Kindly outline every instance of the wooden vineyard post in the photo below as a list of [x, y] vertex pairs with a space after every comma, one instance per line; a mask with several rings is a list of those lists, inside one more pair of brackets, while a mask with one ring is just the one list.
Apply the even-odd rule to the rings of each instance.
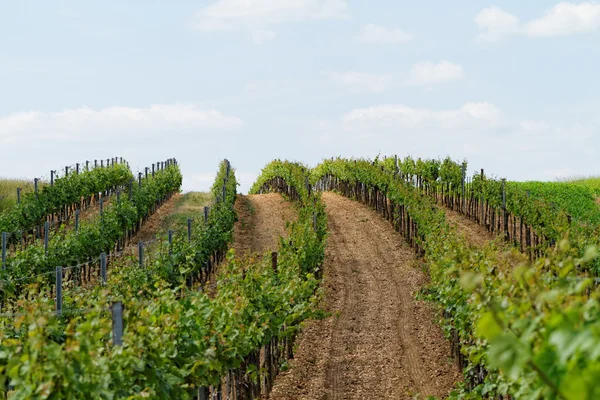
[[138, 186], [141, 187], [142, 185], [142, 173], [140, 172], [138, 172]]
[[172, 256], [172, 252], [173, 236], [173, 232], [174, 231], [170, 230], [168, 232], [169, 251], [169, 255]]
[[271, 255], [272, 263], [272, 267], [274, 272], [277, 273], [278, 263], [278, 253], [276, 252], [272, 252]]
[[21, 188], [17, 188], [17, 204], [20, 204], [21, 202]]
[[39, 179], [38, 178], [34, 178], [34, 191], [37, 198], [38, 192], [38, 183]]
[[192, 220], [193, 219], [189, 218], [187, 220], [187, 227], [188, 241], [191, 241], [192, 233]]
[[206, 224], [208, 221], [209, 208], [210, 207], [206, 206], [204, 208], [204, 223]]
[[111, 307], [112, 321], [112, 326], [113, 346], [121, 346], [123, 343], [122, 339], [123, 333], [123, 305], [121, 301], [113, 303]]
[[55, 171], [53, 170], [51, 170], [50, 173], [50, 186], [54, 186], [54, 175]]

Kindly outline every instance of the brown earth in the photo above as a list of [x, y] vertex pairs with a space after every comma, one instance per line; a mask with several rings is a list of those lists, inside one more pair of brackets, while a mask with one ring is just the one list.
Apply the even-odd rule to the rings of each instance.
[[444, 207], [439, 208], [445, 213], [447, 222], [456, 228], [458, 233], [464, 235], [468, 242], [478, 247], [484, 247], [489, 242], [497, 239], [497, 236], [488, 231], [484, 226], [470, 220], [463, 215]]
[[373, 211], [359, 203], [331, 193], [323, 193], [323, 199], [327, 208], [329, 231], [328, 247], [324, 267], [324, 308], [332, 314], [324, 320], [308, 322], [298, 339], [296, 353], [290, 369], [277, 376], [271, 399], [410, 399], [416, 394], [446, 396], [456, 382], [460, 380], [460, 374], [450, 357], [450, 347], [443, 337], [441, 330], [434, 322], [434, 312], [428, 304], [415, 300], [415, 294], [426, 282], [426, 275], [420, 270], [413, 251], [393, 228]]
[[[178, 199], [182, 196], [180, 193], [176, 193], [168, 200], [159, 207], [154, 214], [153, 214], [143, 223], [140, 231], [138, 231], [123, 250], [123, 253], [127, 254], [136, 255], [138, 250], [138, 244], [140, 241], [145, 242], [151, 242], [156, 239], [156, 235], [160, 230], [164, 220], [171, 214], [173, 213], [177, 206]], [[144, 247], [149, 246], [151, 250], [153, 243], [149, 243]], [[150, 251], [149, 251], [144, 254], [150, 254]]]
[[238, 220], [234, 228], [234, 240], [233, 247], [239, 257], [253, 253], [261, 254], [267, 251], [276, 251], [279, 244], [279, 237], [286, 237], [286, 221], [291, 221], [297, 219], [297, 213], [293, 206], [277, 193], [256, 195], [238, 195], [235, 205], [235, 210], [238, 216]]
[[144, 222], [140, 231], [136, 234], [131, 242], [136, 245], [140, 241], [150, 241], [156, 239], [156, 234], [159, 232], [163, 222], [166, 217], [173, 213], [177, 205], [178, 199], [182, 196], [180, 193], [176, 193], [168, 200], [158, 208], [155, 213], [150, 216], [147, 221]]

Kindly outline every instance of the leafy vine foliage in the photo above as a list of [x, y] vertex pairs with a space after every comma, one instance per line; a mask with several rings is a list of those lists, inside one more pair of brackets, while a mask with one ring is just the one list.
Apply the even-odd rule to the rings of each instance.
[[[531, 254], [532, 259], [544, 255], [546, 249], [554, 246], [568, 233], [571, 243], [571, 252], [581, 257], [589, 245], [597, 245], [600, 234], [600, 209], [596, 202], [595, 189], [589, 186], [564, 182], [522, 182], [504, 181], [495, 177], [486, 175], [481, 171], [468, 176], [467, 171], [467, 160], [455, 161], [449, 158], [443, 160], [433, 159], [420, 159], [393, 157], [375, 161], [391, 174], [396, 174], [402, 179], [411, 183], [414, 187], [452, 209], [458, 210], [474, 221], [485, 226], [493, 233], [501, 233], [504, 229], [507, 239]], [[586, 266], [597, 275], [600, 271], [600, 259]], [[511, 220], [503, 221], [503, 187], [507, 213]], [[465, 182], [463, 193], [463, 167]]]
[[[164, 239], [154, 260], [142, 269], [133, 261], [112, 264], [107, 284], [87, 290], [71, 290], [69, 296], [70, 304], [87, 312], [56, 317], [52, 313], [53, 299], [36, 295], [41, 291], [34, 286], [28, 288], [28, 296], [21, 296], [13, 310], [19, 313], [16, 319], [0, 317], [0, 390], [16, 399], [35, 398], [167, 398], [190, 399], [211, 387], [213, 392], [218, 392], [224, 379], [234, 388], [236, 398], [255, 398], [269, 389], [279, 363], [259, 364], [262, 353], [280, 361], [292, 352], [291, 341], [303, 320], [315, 314], [314, 305], [319, 281], [317, 277], [324, 255], [326, 221], [321, 199], [305, 186], [308, 170], [297, 164], [274, 162], [265, 168], [260, 180], [264, 183], [286, 177], [286, 186], [302, 196], [296, 202], [301, 217], [288, 226], [288, 237], [280, 242], [277, 269], [273, 268], [270, 254], [258, 260], [238, 260], [232, 250], [211, 275], [212, 286], [190, 285], [189, 277], [205, 270], [207, 260], [230, 241], [234, 219], [233, 206], [236, 196], [235, 172], [225, 163], [221, 164], [213, 191], [221, 200], [212, 207], [206, 226], [196, 227], [190, 241], [185, 234], [177, 238], [171, 247]], [[123, 345], [113, 346], [111, 336], [111, 321], [105, 306], [119, 299], [125, 306]], [[223, 175], [230, 175], [225, 182], [225, 195], [223, 200]]]
[[45, 184], [37, 194], [32, 192], [23, 195], [21, 202], [0, 215], [0, 232], [7, 232], [13, 234], [19, 231], [26, 231], [43, 222], [48, 215], [56, 213], [68, 206], [81, 203], [82, 198], [88, 198], [97, 194], [126, 185], [132, 180], [133, 176], [126, 163], [117, 163], [109, 166], [83, 170], [79, 173], [72, 172], [66, 176], [56, 179], [53, 185]]
[[335, 159], [325, 161], [313, 170], [312, 182], [321, 187], [335, 189], [346, 196], [372, 204], [399, 229], [423, 257], [432, 279], [423, 296], [438, 303], [442, 313], [440, 321], [464, 372], [465, 380], [450, 397], [463, 399], [496, 398], [501, 395], [529, 399], [595, 399], [600, 397], [600, 312], [599, 293], [592, 288], [593, 280], [577, 272], [594, 262], [598, 255], [595, 246], [588, 247], [580, 257], [567, 238], [561, 238], [556, 247], [535, 261], [524, 258], [515, 248], [514, 253], [499, 252], [493, 243], [482, 249], [474, 248], [446, 222], [444, 213], [435, 206], [435, 201], [416, 185], [400, 176], [394, 168], [386, 168], [383, 161]]
[[168, 197], [179, 190], [182, 180], [182, 176], [176, 163], [170, 163], [165, 168], [140, 180], [139, 184], [133, 184], [131, 188], [131, 199], [126, 192], [103, 211], [102, 215], [98, 215], [88, 221], [82, 222], [77, 231], [62, 229], [50, 238], [47, 250], [43, 242], [38, 242], [23, 249], [19, 249], [7, 258], [6, 268], [0, 271], [0, 296], [3, 301], [20, 294], [25, 285], [37, 281], [48, 284], [54, 280], [52, 273], [57, 266], [67, 267], [83, 263], [97, 257], [103, 252], [113, 251], [116, 243], [132, 233], [139, 225], [141, 220], [147, 217], [152, 208], [163, 202]]

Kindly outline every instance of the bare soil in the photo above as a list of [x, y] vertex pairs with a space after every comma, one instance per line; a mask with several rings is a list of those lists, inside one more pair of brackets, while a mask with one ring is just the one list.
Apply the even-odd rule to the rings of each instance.
[[234, 228], [234, 240], [233, 247], [238, 256], [254, 254], [261, 254], [267, 251], [276, 251], [279, 244], [279, 237], [286, 237], [286, 222], [297, 219], [297, 213], [293, 206], [277, 193], [256, 195], [238, 195], [235, 205], [235, 210], [238, 216], [238, 220]]
[[450, 345], [444, 338], [440, 328], [434, 322], [434, 313], [429, 304], [415, 300], [415, 294], [426, 282], [426, 276], [419, 267], [413, 251], [393, 228], [376, 213], [361, 204], [332, 193], [324, 193], [323, 197], [328, 215], [329, 227], [328, 247], [324, 267], [324, 308], [332, 314], [326, 319], [309, 321], [297, 340], [297, 349], [290, 369], [277, 377], [271, 399], [409, 399], [419, 393], [423, 398], [428, 395], [446, 396], [461, 376], [450, 356]]
[[141, 229], [134, 238], [133, 242], [136, 243], [139, 241], [148, 241], [156, 239], [156, 235], [160, 230], [164, 219], [174, 212], [178, 200], [182, 195], [179, 193], [175, 193], [172, 197], [159, 207], [157, 211], [143, 224]]
[[470, 220], [463, 215], [444, 207], [439, 207], [446, 214], [446, 219], [450, 225], [452, 225], [457, 229], [458, 233], [464, 235], [468, 242], [473, 245], [479, 247], [484, 247], [489, 242], [497, 239], [497, 236], [488, 231], [485, 227], [475, 222]]

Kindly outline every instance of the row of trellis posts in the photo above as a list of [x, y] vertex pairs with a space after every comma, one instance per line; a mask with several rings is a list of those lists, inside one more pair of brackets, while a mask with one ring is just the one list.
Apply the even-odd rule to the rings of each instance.
[[[84, 199], [79, 203], [71, 205], [65, 205], [64, 209], [55, 214], [48, 215], [44, 224], [31, 228], [28, 233], [21, 230], [14, 232], [2, 232], [1, 237], [2, 261], [2, 268], [6, 268], [6, 259], [11, 243], [14, 250], [19, 246], [23, 250], [30, 241], [30, 235], [32, 244], [37, 240], [43, 240], [45, 251], [48, 251], [48, 242], [53, 226], [58, 230], [63, 223], [67, 223], [74, 217], [74, 228], [75, 232], [79, 231], [80, 219], [80, 212], [97, 204], [99, 208], [99, 216], [103, 215], [105, 199], [116, 193], [117, 203], [125, 187], [114, 187], [93, 195], [89, 199]], [[151, 169], [151, 176], [154, 177], [155, 173], [163, 169], [172, 163], [176, 164], [176, 160], [169, 160], [162, 162], [158, 162], [151, 167], [145, 167], [145, 173], [138, 172], [138, 186], [142, 186], [142, 177], [147, 178]], [[167, 196], [153, 205], [149, 214], [144, 216], [138, 223], [138, 225], [127, 232], [126, 238], [130, 240], [141, 227], [142, 223], [171, 196]], [[106, 159], [106, 167], [124, 162], [122, 158]], [[130, 201], [132, 197], [133, 180], [128, 183], [128, 192]], [[50, 185], [54, 185], [54, 175], [57, 171], [51, 171]], [[38, 193], [38, 178], [35, 178], [35, 193]], [[124, 246], [124, 241], [120, 241], [117, 245], [117, 250]], [[70, 166], [65, 168], [65, 175], [68, 175]], [[18, 198], [20, 204], [20, 188], [17, 188]], [[104, 168], [104, 162], [100, 159], [100, 168]], [[75, 172], [79, 173], [79, 164], [77, 162]], [[90, 162], [86, 160], [86, 170], [88, 170]], [[98, 160], [94, 160], [94, 169], [98, 164]], [[10, 240], [14, 236], [17, 240]]]
[[[293, 358], [293, 337], [280, 338], [275, 334], [268, 342], [245, 357], [239, 368], [229, 370], [223, 378], [220, 385], [198, 388], [197, 395], [197, 400], [220, 400], [224, 398], [230, 400], [242, 400], [260, 398], [264, 396], [268, 397], [273, 385], [275, 377], [279, 372], [282, 364], [288, 359]], [[63, 285], [65, 281], [72, 281], [78, 284], [98, 279], [103, 286], [107, 281], [107, 270], [111, 260], [124, 253], [118, 251], [112, 254], [102, 253], [99, 258], [77, 266], [64, 268], [56, 267], [54, 289], [51, 294], [55, 299], [55, 314], [61, 316], [73, 312], [84, 312], [87, 310], [63, 310]], [[112, 338], [113, 346], [118, 346], [124, 344], [122, 339], [124, 327], [123, 315], [124, 307], [122, 302], [118, 301], [112, 304], [109, 309], [112, 316]], [[187, 282], [190, 288], [198, 279], [201, 283], [200, 288], [208, 281], [209, 274], [214, 270], [214, 266], [224, 258], [224, 253], [220, 252], [212, 257], [207, 263], [204, 276], [194, 277]], [[298, 200], [299, 196], [295, 188], [279, 177], [268, 184], [271, 188], [286, 194], [292, 199]], [[140, 241], [137, 246], [139, 267], [144, 267], [144, 249], [149, 242], [144, 243]], [[191, 241], [192, 229], [192, 219], [187, 219], [187, 238]], [[5, 266], [6, 248], [6, 234], [3, 234], [2, 261]], [[273, 251], [271, 255], [272, 261], [272, 268], [277, 271], [277, 253]], [[259, 371], [259, 379], [255, 379], [247, 372], [251, 365], [253, 370]], [[208, 219], [209, 207], [204, 207], [204, 218], [205, 224]], [[140, 228], [141, 224], [134, 227], [128, 238], [132, 237]], [[172, 244], [174, 231], [168, 231], [169, 246]], [[223, 200], [226, 194], [225, 186], [227, 182], [225, 178], [223, 186]], [[45, 244], [47, 249], [48, 232], [46, 229]], [[316, 215], [313, 215], [313, 223], [316, 230]], [[11, 315], [6, 314], [0, 315], [6, 317]], [[230, 168], [228, 163], [228, 177]], [[99, 267], [95, 266], [98, 261]]]
[[[412, 177], [402, 174], [398, 167], [398, 160], [396, 156], [396, 166], [395, 175], [409, 184], [420, 190], [440, 204], [467, 217], [471, 220], [484, 227], [492, 234], [500, 235], [508, 242], [519, 248], [522, 253], [528, 254], [531, 260], [537, 259], [544, 254], [544, 250], [548, 245], [553, 245], [555, 241], [548, 239], [545, 235], [538, 232], [520, 216], [515, 215], [507, 209], [506, 190], [506, 179], [502, 179], [502, 202], [500, 207], [495, 207], [486, 199], [482, 196], [477, 196], [473, 189], [472, 179], [466, 176], [466, 163], [461, 165], [462, 178], [460, 188], [453, 188], [451, 183], [428, 183], [417, 177]], [[480, 175], [481, 179], [485, 179], [484, 169], [481, 169]]]
[[[260, 398], [262, 394], [268, 396], [273, 386], [274, 379], [284, 361], [293, 357], [292, 347], [293, 339], [286, 337], [281, 339], [275, 334], [268, 343], [250, 353], [243, 361], [239, 368], [229, 370], [223, 378], [221, 385], [206, 387], [199, 387], [196, 395], [199, 400], [220, 400], [224, 398], [229, 399], [242, 400]], [[74, 282], [76, 285], [100, 280], [100, 284], [105, 285], [107, 281], [107, 271], [111, 261], [125, 253], [118, 250], [113, 253], [102, 253], [99, 258], [73, 267], [56, 267], [55, 274], [55, 281], [50, 294], [55, 300], [55, 313], [59, 316], [89, 311], [87, 310], [71, 310], [63, 309], [63, 287], [65, 282]], [[116, 301], [109, 308], [112, 318], [112, 346], [119, 346], [123, 344], [124, 321], [123, 317], [124, 307], [122, 301]], [[192, 287], [196, 282], [200, 282], [199, 290], [203, 289], [216, 265], [223, 260], [225, 253], [221, 251], [214, 253], [207, 262], [203, 272], [196, 276], [190, 276], [186, 281], [188, 287]], [[153, 241], [137, 243], [138, 266], [144, 269], [145, 261], [144, 248]], [[217, 202], [225, 199], [227, 179], [229, 176], [230, 166], [228, 162], [227, 175], [223, 183], [223, 192], [221, 196], [217, 196]], [[248, 373], [248, 368], [252, 365], [260, 374], [260, 379], [254, 380]], [[193, 219], [187, 219], [187, 231], [188, 241], [192, 238]], [[6, 250], [6, 232], [3, 236], [2, 256], [3, 266], [5, 266]], [[141, 220], [126, 237], [131, 239], [141, 227]], [[286, 189], [280, 188], [292, 197], [298, 196], [291, 186], [287, 185]], [[168, 230], [169, 252], [171, 254], [174, 231]], [[272, 268], [277, 272], [277, 252], [272, 252]], [[207, 224], [209, 213], [209, 207], [204, 207], [203, 220]], [[45, 222], [45, 245], [47, 250], [48, 227], [49, 221]], [[160, 200], [153, 209], [153, 213], [167, 198]], [[5, 317], [15, 317], [20, 314], [0, 314]], [[140, 184], [142, 174], [138, 176]], [[146, 177], [149, 172], [146, 167]], [[123, 247], [128, 243], [124, 242]]]
[[[420, 245], [423, 239], [422, 235], [419, 234], [419, 227], [410, 216], [407, 207], [401, 204], [397, 204], [389, 199], [384, 191], [377, 187], [372, 187], [357, 181], [343, 181], [332, 175], [326, 175], [316, 184], [316, 188], [323, 191], [328, 190], [336, 190], [345, 196], [356, 200], [372, 208], [393, 225], [395, 230], [399, 232], [411, 246], [419, 256], [424, 256], [424, 250]], [[451, 348], [452, 354], [456, 359], [459, 367], [462, 371], [465, 365], [465, 361], [460, 349], [460, 343], [456, 335], [451, 342]], [[484, 368], [480, 366], [475, 366], [470, 381], [468, 382], [471, 387], [483, 382], [487, 373]]]

